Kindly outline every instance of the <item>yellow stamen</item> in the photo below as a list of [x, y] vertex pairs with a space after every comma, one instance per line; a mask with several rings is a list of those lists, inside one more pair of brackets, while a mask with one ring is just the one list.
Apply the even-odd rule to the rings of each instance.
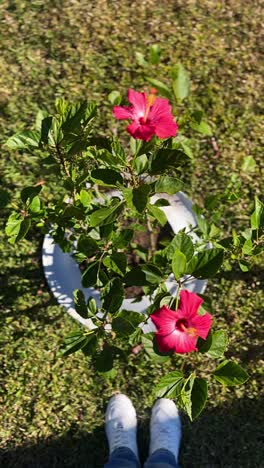
[[192, 337], [197, 336], [198, 336], [197, 330], [193, 327], [190, 327], [188, 328], [183, 325], [182, 326], [182, 327], [184, 331], [185, 332], [190, 336]]
[[156, 93], [157, 93], [156, 89], [152, 88], [150, 91], [150, 95], [147, 96], [147, 104], [148, 102], [144, 116], [144, 122], [146, 122], [150, 109], [153, 105], [156, 99]]

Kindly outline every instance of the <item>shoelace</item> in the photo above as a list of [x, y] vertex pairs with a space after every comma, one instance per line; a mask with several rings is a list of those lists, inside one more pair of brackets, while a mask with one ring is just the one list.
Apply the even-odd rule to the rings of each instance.
[[128, 443], [128, 436], [127, 431], [125, 431], [122, 423], [120, 422], [118, 422], [115, 428], [114, 435], [114, 446], [116, 447], [121, 446]]

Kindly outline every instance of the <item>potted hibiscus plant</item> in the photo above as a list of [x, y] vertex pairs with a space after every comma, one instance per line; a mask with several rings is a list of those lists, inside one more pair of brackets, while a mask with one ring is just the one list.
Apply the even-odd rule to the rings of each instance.
[[[202, 281], [211, 278], [220, 270], [226, 255], [244, 262], [243, 242], [240, 247], [232, 241], [221, 242], [220, 231], [208, 224], [198, 208], [193, 207], [197, 221], [177, 230], [167, 215], [181, 190], [188, 191], [190, 183], [186, 176], [191, 163], [194, 133], [211, 136], [211, 130], [201, 112], [180, 106], [181, 112], [176, 121], [168, 98], [173, 96], [169, 88], [154, 79], [155, 88], [150, 93], [128, 89], [128, 105], [122, 105], [119, 92], [111, 93], [110, 100], [113, 104], [113, 113], [116, 119], [130, 121], [122, 138], [101, 135], [96, 129], [96, 104], [86, 102], [71, 104], [62, 99], [56, 100], [54, 114], [39, 111], [34, 130], [17, 133], [8, 140], [7, 147], [32, 154], [41, 159], [43, 180], [23, 189], [16, 210], [10, 215], [6, 229], [10, 242], [17, 242], [25, 237], [33, 224], [51, 237], [61, 250], [75, 258], [81, 272], [83, 288], [90, 291], [87, 297], [81, 289], [74, 290], [75, 310], [84, 319], [83, 326], [66, 338], [61, 353], [66, 356], [78, 351], [90, 356], [98, 372], [110, 378], [114, 376], [121, 355], [142, 352], [147, 358], [162, 362], [178, 356], [183, 364], [191, 353], [201, 353], [216, 361], [211, 377], [222, 385], [241, 385], [249, 376], [236, 362], [223, 358], [228, 341], [225, 332], [217, 328], [210, 299], [188, 287], [189, 280]], [[202, 369], [196, 368], [187, 375], [182, 366], [163, 376], [155, 390], [156, 395], [177, 399], [178, 405], [185, 409], [192, 420], [198, 416], [206, 404], [208, 383]], [[178, 65], [172, 75], [174, 96], [179, 104], [187, 97], [189, 84], [184, 68]], [[144, 296], [149, 302], [140, 311], [137, 306]], [[92, 291], [100, 292], [98, 301]], [[129, 298], [129, 310], [123, 306]], [[252, 234], [252, 249], [256, 237]], [[126, 131], [131, 137], [128, 145]], [[263, 222], [257, 214], [258, 224]]]

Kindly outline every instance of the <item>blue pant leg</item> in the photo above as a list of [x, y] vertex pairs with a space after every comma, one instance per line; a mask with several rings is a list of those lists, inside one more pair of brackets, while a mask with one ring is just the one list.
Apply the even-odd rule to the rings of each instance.
[[179, 466], [177, 462], [173, 453], [165, 449], [158, 449], [148, 458], [144, 465], [144, 468], [179, 468]]
[[115, 450], [114, 450], [110, 456], [109, 461], [104, 466], [104, 468], [140, 468], [141, 466], [137, 458], [133, 452], [129, 448], [125, 447], [120, 447]]

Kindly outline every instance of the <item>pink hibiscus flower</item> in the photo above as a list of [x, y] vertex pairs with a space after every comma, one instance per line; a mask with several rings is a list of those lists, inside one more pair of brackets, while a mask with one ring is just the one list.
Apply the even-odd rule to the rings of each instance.
[[176, 135], [178, 127], [171, 113], [171, 107], [167, 99], [156, 97], [156, 90], [152, 88], [150, 95], [129, 89], [128, 92], [128, 100], [132, 106], [114, 106], [113, 113], [116, 118], [122, 120], [133, 120], [127, 127], [127, 131], [136, 139], [140, 139], [148, 142], [154, 134], [161, 139], [172, 137]]
[[196, 344], [198, 337], [206, 339], [212, 324], [212, 316], [207, 312], [203, 315], [198, 315], [198, 310], [203, 301], [199, 296], [186, 290], [182, 290], [180, 293], [180, 298], [178, 310], [174, 311], [170, 310], [167, 306], [163, 306], [162, 308], [150, 315], [151, 318], [157, 328], [157, 332], [155, 335], [156, 342], [161, 352], [173, 351], [177, 353], [187, 353], [193, 351], [197, 351]]

